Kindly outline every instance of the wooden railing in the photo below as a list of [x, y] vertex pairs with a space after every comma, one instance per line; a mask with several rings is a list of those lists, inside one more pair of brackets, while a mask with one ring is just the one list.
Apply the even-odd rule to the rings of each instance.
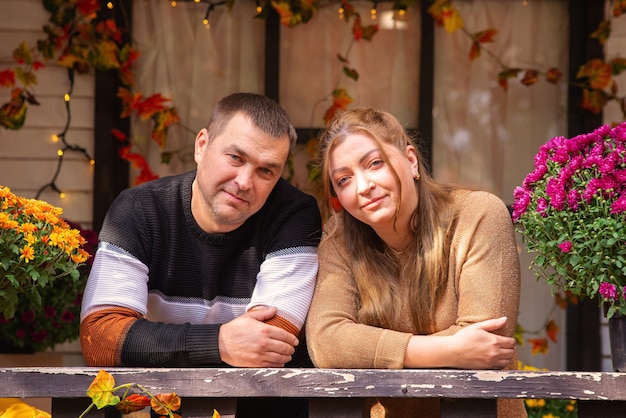
[[[496, 398], [577, 399], [580, 418], [597, 417], [626, 417], [626, 373], [456, 370], [291, 369], [251, 369], [229, 368], [158, 369], [108, 368], [108, 372], [114, 377], [116, 384], [139, 383], [153, 393], [177, 393], [182, 399], [183, 417], [211, 417], [213, 409], [217, 409], [223, 417], [234, 417], [236, 413], [236, 398], [256, 396], [269, 397], [309, 397], [309, 414], [310, 418], [349, 417], [362, 418], [362, 399], [367, 397], [422, 398], [442, 398], [441, 417], [496, 417]], [[67, 367], [42, 367], [36, 368], [0, 368], [0, 397], [35, 398], [51, 398], [53, 418], [77, 417], [91, 403], [85, 392], [98, 372], [99, 368]], [[89, 417], [110, 417], [110, 407], [100, 411], [89, 412]]]

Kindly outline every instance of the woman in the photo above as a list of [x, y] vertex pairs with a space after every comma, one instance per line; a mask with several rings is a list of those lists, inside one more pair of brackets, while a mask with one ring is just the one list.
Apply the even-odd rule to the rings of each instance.
[[[328, 201], [335, 200], [343, 207], [327, 222], [319, 252], [320, 266], [316, 288], [306, 325], [308, 349], [315, 366], [327, 368], [420, 368], [515, 369], [516, 365], [514, 331], [516, 326], [519, 301], [520, 271], [513, 226], [506, 206], [493, 194], [437, 183], [425, 170], [422, 156], [399, 122], [391, 114], [371, 108], [357, 108], [344, 112], [327, 127], [320, 140], [319, 162]], [[435, 399], [369, 400], [372, 416], [439, 416], [439, 401]], [[522, 400], [500, 400], [498, 404], [499, 416], [508, 418], [526, 415]]]

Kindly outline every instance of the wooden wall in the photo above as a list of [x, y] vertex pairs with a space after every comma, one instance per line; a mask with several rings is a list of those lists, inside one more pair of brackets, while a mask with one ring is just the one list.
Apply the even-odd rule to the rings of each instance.
[[[64, 146], [62, 142], [53, 142], [53, 136], [62, 132], [66, 123], [67, 114], [63, 97], [70, 87], [67, 70], [53, 65], [48, 65], [37, 72], [38, 84], [31, 88], [41, 106], [29, 106], [24, 127], [16, 132], [0, 128], [0, 185], [7, 186], [15, 193], [25, 197], [34, 198], [42, 187], [52, 181], [59, 163], [58, 150]], [[65, 195], [62, 200], [57, 192], [49, 188], [40, 193], [40, 198], [64, 209], [64, 217], [89, 229], [92, 223], [93, 168], [82, 153], [68, 151], [63, 158], [56, 184]], [[12, 52], [23, 40], [31, 47], [44, 36], [42, 29], [49, 17], [40, 0], [0, 0], [0, 71], [13, 67]], [[71, 125], [66, 137], [68, 144], [83, 147], [93, 157], [94, 117], [94, 75], [76, 75], [70, 103]], [[8, 101], [10, 89], [2, 87], [0, 91], [0, 104]]]

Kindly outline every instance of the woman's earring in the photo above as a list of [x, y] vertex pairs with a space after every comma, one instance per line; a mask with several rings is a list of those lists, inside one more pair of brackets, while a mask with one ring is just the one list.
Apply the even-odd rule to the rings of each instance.
[[414, 177], [415, 181], [418, 181], [420, 178], [419, 172], [416, 171]]

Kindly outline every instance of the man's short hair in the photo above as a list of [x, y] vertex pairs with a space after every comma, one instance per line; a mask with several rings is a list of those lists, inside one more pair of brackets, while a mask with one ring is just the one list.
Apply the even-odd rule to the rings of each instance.
[[261, 94], [240, 92], [232, 94], [221, 99], [216, 105], [207, 125], [208, 137], [209, 141], [211, 141], [220, 134], [231, 119], [235, 114], [240, 112], [244, 114], [253, 124], [264, 132], [275, 138], [288, 135], [292, 147], [295, 145], [297, 138], [296, 132], [286, 111], [277, 103], [273, 100]]

